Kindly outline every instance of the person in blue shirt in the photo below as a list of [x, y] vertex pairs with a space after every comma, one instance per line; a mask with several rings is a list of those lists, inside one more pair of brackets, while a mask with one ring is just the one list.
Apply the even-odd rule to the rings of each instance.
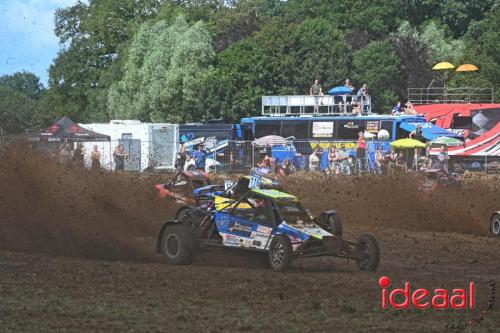
[[392, 110], [391, 115], [396, 116], [400, 115], [401, 111], [401, 102], [397, 101], [399, 102], [394, 107]]
[[197, 170], [200, 170], [205, 171], [206, 157], [207, 159], [208, 152], [205, 148], [205, 144], [201, 142], [198, 146], [197, 150], [192, 153], [192, 157], [194, 158], [195, 162], [195, 166]]

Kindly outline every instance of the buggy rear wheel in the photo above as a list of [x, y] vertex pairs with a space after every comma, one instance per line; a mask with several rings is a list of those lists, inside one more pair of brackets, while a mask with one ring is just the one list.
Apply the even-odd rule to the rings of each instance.
[[330, 231], [333, 235], [341, 237], [343, 234], [343, 227], [340, 218], [337, 214], [332, 215], [328, 216], [328, 222], [327, 220], [330, 230]]
[[365, 271], [375, 271], [378, 267], [380, 259], [380, 250], [378, 242], [372, 235], [365, 234], [360, 236], [358, 240], [357, 249], [359, 253], [363, 255], [364, 259], [358, 260], [357, 264], [360, 270]]
[[271, 268], [275, 271], [281, 272], [286, 271], [289, 267], [292, 261], [293, 257], [293, 249], [290, 241], [288, 237], [284, 235], [275, 236], [271, 242], [269, 250], [269, 261]]
[[500, 215], [499, 213], [495, 213], [491, 218], [490, 225], [490, 232], [496, 237], [500, 237]]
[[196, 244], [196, 240], [191, 229], [190, 229], [188, 225], [181, 223], [174, 224], [171, 224], [166, 226], [162, 234], [161, 243], [161, 252], [166, 256], [168, 264], [177, 265], [185, 265], [191, 263], [195, 252]]

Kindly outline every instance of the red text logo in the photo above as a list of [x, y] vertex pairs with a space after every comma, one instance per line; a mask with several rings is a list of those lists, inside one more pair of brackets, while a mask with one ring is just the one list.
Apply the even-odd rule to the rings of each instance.
[[445, 289], [439, 288], [435, 289], [431, 292], [430, 290], [422, 288], [412, 290], [410, 282], [405, 282], [403, 288], [393, 288], [391, 291], [389, 288], [392, 282], [388, 276], [382, 276], [379, 280], [379, 284], [382, 289], [382, 297], [381, 304], [383, 309], [387, 309], [391, 307], [395, 309], [408, 309], [412, 306], [416, 309], [426, 309], [430, 307], [437, 309], [446, 309], [450, 308], [455, 309], [475, 309], [475, 282], [469, 282], [468, 288], [454, 288], [451, 292]]

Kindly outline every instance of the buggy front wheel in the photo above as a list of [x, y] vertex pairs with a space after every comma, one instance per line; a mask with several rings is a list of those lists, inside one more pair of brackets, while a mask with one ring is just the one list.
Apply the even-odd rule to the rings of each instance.
[[330, 232], [334, 235], [340, 237], [343, 235], [343, 227], [340, 218], [337, 214], [336, 214], [328, 216], [327, 220], [330, 230]]
[[357, 264], [360, 270], [365, 271], [375, 271], [378, 267], [380, 259], [380, 250], [378, 242], [372, 235], [364, 234], [359, 237], [357, 247], [358, 252], [362, 255], [362, 259], [357, 261]]
[[269, 250], [269, 261], [271, 268], [275, 271], [281, 272], [286, 271], [289, 267], [292, 261], [293, 257], [293, 249], [290, 241], [288, 237], [284, 235], [276, 235], [271, 242]]

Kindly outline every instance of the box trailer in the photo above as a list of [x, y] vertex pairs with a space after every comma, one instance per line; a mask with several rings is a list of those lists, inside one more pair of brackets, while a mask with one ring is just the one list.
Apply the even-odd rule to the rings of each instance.
[[178, 147], [179, 133], [179, 128], [177, 124], [159, 123], [144, 123], [137, 120], [112, 120], [108, 123], [101, 123], [79, 124], [84, 128], [110, 136], [111, 142], [90, 142], [84, 143], [85, 152], [85, 162], [86, 166], [90, 166], [90, 152], [96, 144], [101, 152], [101, 166], [106, 169], [110, 170], [114, 169], [113, 151], [118, 144], [124, 144], [125, 152], [130, 155], [125, 159], [124, 170], [137, 172], [147, 170], [167, 170], [175, 168], [175, 161]]

